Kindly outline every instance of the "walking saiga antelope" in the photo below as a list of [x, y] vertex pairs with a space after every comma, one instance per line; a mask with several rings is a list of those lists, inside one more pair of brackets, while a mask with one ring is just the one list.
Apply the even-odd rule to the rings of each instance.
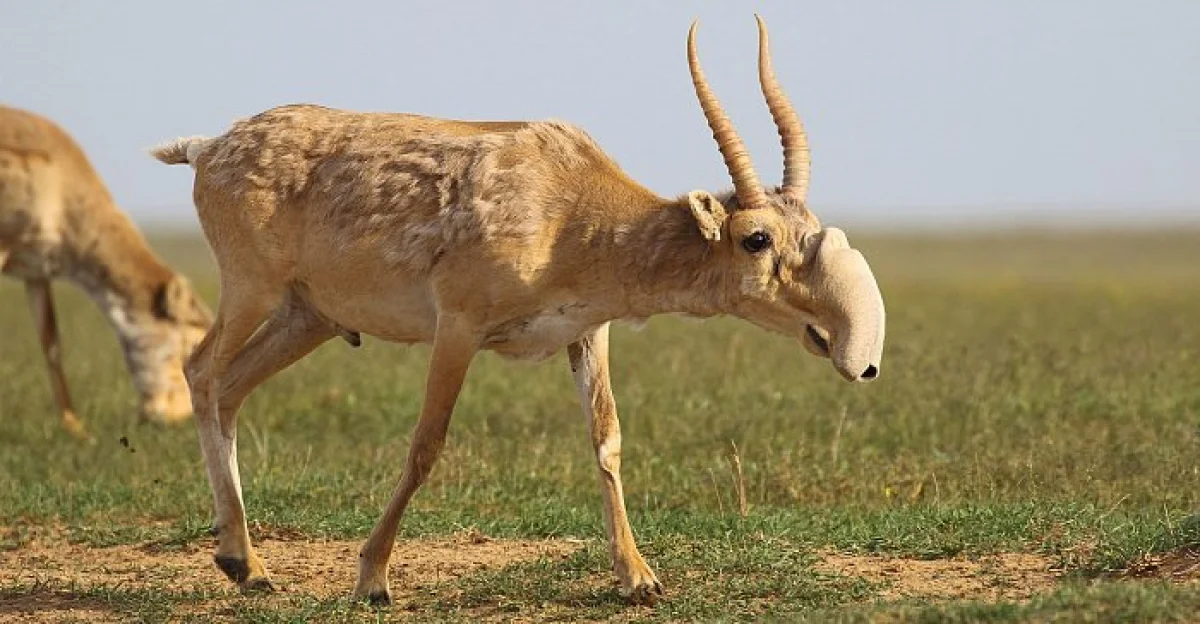
[[183, 361], [209, 328], [211, 317], [186, 280], [161, 262], [126, 215], [120, 211], [81, 149], [65, 131], [44, 117], [0, 105], [0, 272], [23, 280], [48, 367], [54, 396], [66, 428], [75, 435], [87, 436], [73, 406], [62, 369], [61, 350], [49, 281], [62, 276], [80, 286], [101, 308], [118, 335], [140, 399], [140, 418], [153, 421], [174, 421], [190, 416], [192, 407], [182, 369]]
[[735, 187], [718, 195], [697, 189], [675, 199], [661, 198], [629, 178], [581, 129], [559, 122], [470, 122], [400, 114], [355, 113], [308, 105], [278, 107], [237, 123], [220, 137], [178, 139], [153, 151], [159, 161], [195, 167], [194, 196], [199, 218], [220, 268], [222, 289], [214, 326], [186, 365], [215, 506], [216, 564], [245, 589], [270, 589], [267, 570], [249, 541], [236, 457], [236, 411], [253, 388], [336, 335], [356, 342], [358, 331], [399, 343], [432, 342], [425, 396], [402, 477], [385, 511], [361, 550], [354, 596], [377, 603], [390, 602], [387, 566], [402, 515], [438, 458], [461, 385], [474, 355], [483, 349], [518, 358], [543, 358], [566, 347], [598, 462], [612, 562], [624, 596], [652, 601], [662, 586], [638, 551], [626, 514], [619, 471], [621, 440], [609, 373], [609, 322], [675, 312], [704, 318], [727, 313], [800, 341], [851, 380], [869, 380], [877, 376], [884, 333], [884, 305], [868, 265], [837, 228], [823, 228], [805, 205], [810, 165], [805, 133], [771, 70], [766, 29], [760, 20], [759, 81], [782, 138], [785, 167], [783, 186], [768, 189], [758, 181], [747, 152], [700, 70], [693, 25], [688, 37], [688, 61], [697, 96]]

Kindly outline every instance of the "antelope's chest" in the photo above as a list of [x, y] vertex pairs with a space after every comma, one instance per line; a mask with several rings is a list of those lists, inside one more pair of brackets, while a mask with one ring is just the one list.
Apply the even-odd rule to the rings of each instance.
[[498, 323], [487, 332], [483, 347], [507, 357], [535, 360], [545, 359], [579, 339], [587, 333], [604, 322], [591, 307], [583, 303], [564, 303], [545, 308]]
[[3, 171], [0, 171], [0, 272], [21, 279], [49, 279], [61, 275], [66, 268], [66, 256], [60, 231], [62, 214], [61, 207], [56, 205], [47, 208], [22, 206], [14, 207], [4, 203], [12, 199], [6, 191]]

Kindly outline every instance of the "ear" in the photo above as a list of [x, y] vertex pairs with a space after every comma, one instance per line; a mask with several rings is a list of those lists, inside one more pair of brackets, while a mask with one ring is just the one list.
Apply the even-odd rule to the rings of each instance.
[[162, 285], [156, 293], [153, 305], [153, 311], [156, 317], [190, 325], [205, 326], [211, 323], [211, 316], [208, 310], [196, 297], [187, 279], [180, 275], [175, 275], [167, 282]]
[[721, 230], [727, 218], [727, 211], [720, 201], [706, 191], [696, 190], [688, 193], [687, 197], [691, 211], [701, 233], [708, 241], [719, 241]]

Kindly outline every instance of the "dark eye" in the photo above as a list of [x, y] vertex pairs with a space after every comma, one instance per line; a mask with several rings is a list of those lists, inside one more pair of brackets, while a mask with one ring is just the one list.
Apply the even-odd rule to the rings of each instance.
[[742, 247], [751, 253], [757, 253], [765, 249], [771, 245], [771, 237], [767, 234], [763, 232], [753, 232], [742, 240]]

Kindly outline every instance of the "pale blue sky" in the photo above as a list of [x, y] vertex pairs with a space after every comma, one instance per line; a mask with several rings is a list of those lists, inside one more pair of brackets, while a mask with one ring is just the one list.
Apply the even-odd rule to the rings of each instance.
[[811, 204], [827, 221], [866, 216], [888, 222], [1018, 214], [1086, 221], [1093, 208], [1137, 218], [1153, 207], [1183, 215], [1200, 213], [1200, 2], [1099, 0], [771, 2], [429, 2], [342, 1], [208, 2], [26, 0], [5, 3], [0, 20], [0, 101], [48, 115], [66, 127], [89, 153], [122, 206], [140, 221], [195, 222], [190, 205], [191, 177], [182, 168], [168, 169], [146, 157], [143, 148], [179, 135], [221, 133], [231, 120], [280, 104], [304, 101], [364, 110], [393, 110], [472, 119], [563, 119], [582, 125], [636, 178], [664, 196], [729, 184], [692, 93], [683, 53], [690, 18], [701, 17], [700, 51], [709, 75], [766, 179], [777, 181], [781, 166], [775, 133], [756, 86], [754, 9], [762, 13], [771, 27], [776, 69], [809, 129], [814, 159]]

